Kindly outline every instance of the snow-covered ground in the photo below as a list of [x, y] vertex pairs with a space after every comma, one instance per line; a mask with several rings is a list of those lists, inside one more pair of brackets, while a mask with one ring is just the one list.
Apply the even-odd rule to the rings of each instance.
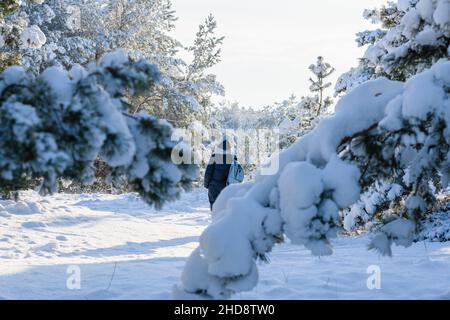
[[[205, 190], [199, 189], [185, 195], [178, 201], [168, 205], [160, 212], [151, 209], [134, 194], [120, 195], [79, 195], [57, 194], [50, 197], [42, 198], [33, 192], [23, 193], [22, 202], [0, 201], [0, 298], [9, 299], [170, 299], [173, 285], [178, 283], [186, 258], [196, 246], [200, 234], [210, 221], [209, 206]], [[271, 263], [260, 265], [260, 282], [252, 292], [235, 295], [236, 299], [450, 299], [450, 243], [440, 243], [420, 242], [407, 249], [395, 247], [393, 258], [379, 257], [375, 252], [367, 251], [368, 236], [354, 237], [339, 237], [334, 243], [334, 256], [320, 258], [314, 257], [304, 248], [287, 244], [277, 246], [270, 256]], [[367, 286], [367, 268], [375, 265], [381, 269], [381, 289], [369, 290]], [[75, 274], [80, 271], [81, 289], [68, 289], [67, 282]]]

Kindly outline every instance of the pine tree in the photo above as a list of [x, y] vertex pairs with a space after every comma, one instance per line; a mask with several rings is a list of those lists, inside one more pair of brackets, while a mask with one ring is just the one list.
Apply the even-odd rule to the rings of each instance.
[[[86, 23], [82, 24], [81, 18], [89, 15], [81, 12], [81, 2], [64, 0], [60, 1], [53, 0], [22, 1], [17, 10], [4, 17], [2, 32], [4, 38], [9, 39], [1, 49], [4, 54], [15, 54], [20, 56], [19, 64], [36, 73], [42, 72], [46, 67], [57, 65], [68, 69], [75, 64], [85, 65], [89, 62], [95, 60], [95, 42], [84, 35], [81, 26], [86, 26]], [[86, 11], [93, 6], [86, 5]]]
[[166, 79], [162, 81], [154, 97], [135, 103], [139, 106], [139, 110], [143, 109], [162, 118], [166, 118], [176, 126], [182, 128], [186, 128], [195, 121], [200, 121], [204, 126], [208, 122], [211, 112], [212, 103], [211, 99], [214, 95], [218, 96], [224, 94], [224, 88], [217, 80], [215, 75], [208, 73], [209, 69], [220, 62], [221, 50], [221, 46], [224, 38], [216, 36], [217, 26], [217, 22], [211, 14], [199, 27], [193, 45], [183, 48], [193, 56], [191, 63], [187, 63], [179, 59], [175, 59]]
[[311, 78], [309, 79], [311, 83], [310, 88], [311, 93], [318, 93], [319, 98], [318, 103], [316, 116], [320, 116], [322, 108], [328, 108], [333, 102], [328, 98], [324, 99], [324, 93], [325, 89], [331, 87], [331, 82], [327, 82], [326, 79], [336, 70], [328, 63], [324, 62], [323, 57], [319, 56], [317, 60], [316, 64], [310, 65], [309, 70], [314, 74], [315, 78]]
[[450, 28], [447, 21], [449, 9], [449, 4], [447, 0], [412, 0], [408, 1], [389, 2], [379, 9], [368, 10], [364, 11], [364, 17], [374, 23], [381, 24], [381, 28], [371, 31], [366, 31], [358, 34], [357, 42], [359, 46], [369, 45], [364, 55], [360, 60], [359, 66], [342, 75], [337, 82], [335, 89], [336, 94], [347, 92], [356, 86], [368, 80], [380, 77], [386, 77], [393, 80], [405, 81], [414, 75], [430, 67], [442, 58], [449, 58]]
[[308, 78], [311, 83], [309, 89], [311, 94], [301, 97], [298, 102], [294, 95], [280, 105], [275, 104], [274, 108], [278, 108], [283, 111], [275, 116], [276, 119], [283, 119], [279, 122], [278, 127], [281, 131], [281, 141], [280, 148], [283, 149], [287, 148], [299, 138], [311, 131], [317, 125], [321, 119], [330, 114], [329, 109], [333, 102], [332, 98], [326, 95], [326, 89], [331, 86], [331, 82], [327, 82], [327, 78], [336, 70], [328, 63], [324, 62], [323, 57], [319, 56], [316, 64], [309, 65], [309, 70], [313, 73], [314, 77]]

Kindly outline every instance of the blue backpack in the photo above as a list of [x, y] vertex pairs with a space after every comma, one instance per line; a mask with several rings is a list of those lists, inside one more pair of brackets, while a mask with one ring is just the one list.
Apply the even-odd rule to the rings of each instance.
[[244, 182], [243, 181], [244, 179], [244, 170], [241, 164], [238, 163], [237, 160], [233, 160], [232, 164], [231, 164], [229, 172], [227, 181], [227, 185]]

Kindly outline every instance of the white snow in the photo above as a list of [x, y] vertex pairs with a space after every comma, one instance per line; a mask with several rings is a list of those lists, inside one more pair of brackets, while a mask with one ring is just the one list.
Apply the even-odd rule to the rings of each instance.
[[[405, 91], [403, 95], [403, 102], [402, 113], [404, 118], [416, 118], [424, 120], [429, 113], [435, 112], [435, 110], [442, 108], [446, 94], [441, 83], [438, 79], [440, 74], [443, 74], [442, 69], [448, 70], [450, 63], [437, 63], [434, 67], [427, 71], [417, 75], [412, 79], [406, 82], [405, 87]], [[427, 92], [426, 96], [423, 92]]]
[[[152, 210], [134, 194], [118, 195], [85, 194], [81, 195], [56, 194], [50, 197], [41, 197], [34, 192], [24, 192], [21, 202], [0, 201], [0, 299], [171, 299], [173, 286], [178, 282], [187, 258], [197, 245], [198, 237], [210, 220], [210, 213], [205, 189], [196, 189], [160, 212]], [[287, 243], [275, 247], [270, 257], [271, 263], [258, 265], [259, 274], [253, 266], [244, 281], [231, 284], [233, 289], [244, 290], [252, 288], [259, 276], [259, 284], [251, 291], [234, 295], [234, 299], [450, 299], [450, 243], [415, 243], [408, 249], [393, 247], [393, 258], [382, 258], [366, 248], [370, 240], [367, 236], [354, 237], [339, 237], [334, 241], [334, 256], [317, 258], [311, 255], [309, 250]], [[189, 281], [195, 289], [199, 283], [208, 284], [210, 293], [220, 289], [217, 278], [199, 279], [191, 275], [204, 276], [206, 272], [187, 272], [190, 262], [192, 268], [208, 268], [207, 264], [199, 265], [194, 253], [185, 270], [185, 289]], [[369, 290], [366, 285], [368, 275], [367, 268], [372, 265], [381, 267], [381, 290]], [[68, 290], [66, 283], [74, 266], [80, 268], [81, 286], [79, 290]]]
[[438, 42], [438, 38], [442, 35], [434, 30], [431, 26], [426, 26], [422, 31], [418, 33], [415, 40], [419, 45], [424, 46], [431, 46], [437, 43]]
[[359, 181], [360, 175], [359, 169], [340, 160], [337, 156], [333, 156], [323, 171], [323, 176], [324, 188], [332, 191], [332, 198], [340, 208], [346, 207], [358, 200], [360, 193]]
[[69, 103], [73, 95], [73, 87], [71, 82], [66, 71], [59, 67], [50, 67], [45, 70], [41, 75], [41, 77], [50, 87], [53, 93], [58, 99], [59, 103]]
[[22, 47], [27, 48], [39, 49], [46, 43], [47, 39], [45, 35], [37, 25], [33, 25], [24, 29], [22, 33], [20, 38]]
[[213, 206], [214, 212], [213, 210], [212, 215], [213, 219], [220, 217], [219, 213], [223, 213], [228, 201], [232, 197], [237, 197], [244, 196], [247, 191], [248, 191], [252, 185], [252, 183], [248, 182], [245, 183], [237, 184], [231, 184], [220, 193]]
[[5, 211], [12, 215], [28, 215], [41, 213], [42, 208], [40, 204], [36, 202], [30, 201], [26, 202], [22, 201], [14, 202], [16, 201], [2, 201], [2, 205], [3, 204], [0, 208]]
[[419, 12], [421, 17], [430, 24], [432, 21], [435, 8], [434, 1], [432, 0], [421, 0], [417, 3], [416, 7]]
[[398, 9], [404, 11], [404, 12], [408, 11], [411, 6], [411, 4], [412, 0], [398, 0], [397, 5]]
[[119, 66], [127, 62], [128, 60], [128, 56], [124, 49], [120, 49], [114, 52], [110, 52], [103, 55], [100, 61], [100, 65], [105, 67], [114, 66]]
[[[357, 168], [346, 164], [334, 156], [323, 171], [310, 164], [303, 162], [294, 162], [286, 166], [278, 181], [280, 197], [280, 211], [282, 219], [285, 223], [284, 228], [287, 236], [296, 244], [303, 244], [316, 255], [330, 255], [332, 251], [329, 242], [323, 238], [323, 234], [328, 238], [335, 238], [337, 230], [335, 226], [339, 218], [339, 208], [347, 206], [357, 200], [360, 192], [358, 184], [359, 172]], [[332, 198], [321, 201], [320, 197], [324, 191], [330, 191]]]
[[409, 240], [412, 239], [415, 226], [414, 223], [409, 220], [397, 219], [387, 224], [381, 228], [382, 232], [389, 236], [395, 235], [396, 239], [394, 240], [397, 245], [401, 245], [405, 247], [408, 247], [413, 243]]
[[25, 71], [22, 67], [17, 66], [8, 67], [5, 71], [0, 74], [0, 79], [2, 80], [0, 85], [2, 90], [6, 87], [10, 85], [21, 84], [27, 79], [27, 75]]
[[[0, 298], [17, 299], [170, 299], [172, 285], [178, 282], [185, 259], [197, 244], [199, 234], [210, 221], [210, 216], [206, 193], [202, 190], [195, 190], [175, 203], [167, 205], [164, 211], [158, 212], [146, 205], [136, 194], [112, 195], [87, 194], [81, 195], [56, 194], [49, 197], [42, 197], [34, 192], [25, 192], [20, 202], [0, 201]], [[81, 270], [81, 290], [69, 290], [66, 286], [68, 266], [77, 265]], [[116, 264], [116, 271], [110, 289], [106, 291], [112, 276]]]
[[438, 4], [435, 11], [433, 15], [434, 21], [443, 28], [446, 27], [448, 31], [450, 28], [450, 0], [439, 0]]
[[[287, 165], [280, 177], [279, 181], [280, 191], [280, 202], [293, 207], [301, 209], [308, 208], [319, 201], [319, 197], [323, 191], [324, 187], [322, 180], [322, 172], [312, 165], [304, 162], [294, 162]], [[299, 185], [298, 181], [304, 182]]]
[[401, 21], [401, 23], [404, 27], [402, 34], [406, 36], [406, 37], [411, 38], [415, 33], [418, 29], [420, 25], [420, 16], [416, 9], [411, 9], [404, 15]]
[[33, 107], [23, 104], [19, 102], [15, 102], [13, 103], [8, 103], [7, 111], [11, 116], [14, 120], [14, 124], [12, 128], [15, 135], [19, 141], [24, 141], [31, 128], [36, 125], [40, 123], [40, 120], [36, 113], [36, 111]]
[[403, 102], [402, 100], [402, 96], [399, 96], [394, 99], [390, 101], [386, 107], [386, 112], [385, 110], [386, 115], [384, 119], [382, 121], [381, 120], [379, 125], [383, 128], [394, 131], [402, 128], [402, 106]]
[[379, 47], [379, 46], [374, 45], [370, 45], [364, 54], [364, 58], [367, 59], [373, 63], [376, 63], [380, 58], [381, 57], [386, 54], [385, 50], [384, 49]]

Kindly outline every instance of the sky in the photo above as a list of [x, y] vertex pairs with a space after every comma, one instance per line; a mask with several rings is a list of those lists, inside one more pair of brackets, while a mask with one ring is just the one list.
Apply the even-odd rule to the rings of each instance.
[[362, 17], [364, 9], [376, 7], [387, 2], [386, 0], [235, 0], [171, 0], [179, 18], [173, 35], [185, 45], [192, 44], [199, 25], [210, 13], [214, 15], [218, 22], [217, 34], [225, 36], [221, 62], [211, 70], [225, 87], [227, 100], [246, 106], [259, 107], [286, 99], [292, 94], [300, 96], [308, 93], [310, 73], [308, 67], [320, 55], [337, 70], [331, 78], [333, 85], [338, 76], [357, 64], [357, 59], [362, 56], [365, 48], [358, 48], [355, 39], [355, 33], [376, 27]]

